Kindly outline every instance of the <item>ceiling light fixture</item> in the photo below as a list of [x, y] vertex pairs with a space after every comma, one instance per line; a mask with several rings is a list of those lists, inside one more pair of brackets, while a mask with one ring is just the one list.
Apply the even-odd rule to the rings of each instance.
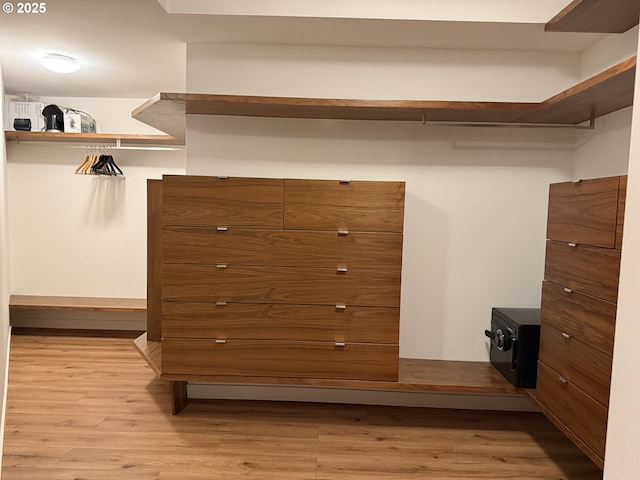
[[39, 63], [49, 70], [59, 73], [71, 73], [80, 69], [81, 65], [73, 58], [68, 56], [57, 54], [48, 54], [40, 59]]

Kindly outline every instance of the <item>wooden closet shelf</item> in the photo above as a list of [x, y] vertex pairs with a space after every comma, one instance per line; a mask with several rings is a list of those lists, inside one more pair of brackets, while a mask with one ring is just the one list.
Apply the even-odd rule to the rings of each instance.
[[96, 311], [127, 312], [142, 312], [146, 311], [146, 299], [128, 298], [75, 297], [61, 296], [14, 295], [11, 295], [9, 308], [13, 310], [73, 310]]
[[[488, 362], [451, 361], [437, 360], [407, 359], [399, 358], [399, 378], [397, 382], [306, 378], [272, 377], [174, 375], [166, 374], [161, 375], [163, 379], [177, 382], [190, 381], [228, 383], [311, 386], [333, 388], [361, 389], [387, 391], [432, 392], [449, 393], [521, 395], [523, 390], [514, 387]], [[160, 376], [161, 343], [156, 341], [148, 341], [146, 332], [134, 341], [135, 348], [156, 373]]]
[[184, 145], [183, 139], [167, 135], [122, 134], [94, 133], [74, 133], [52, 132], [5, 131], [5, 139], [11, 141], [65, 142], [96, 143], [102, 142], [111, 144], [119, 142], [123, 145]]
[[179, 138], [184, 138], [185, 114], [296, 118], [366, 120], [381, 120], [480, 123], [543, 124], [576, 125], [632, 105], [635, 80], [636, 57], [632, 57], [540, 103], [437, 101], [333, 99], [198, 94], [160, 93], [132, 112], [134, 118]]
[[545, 31], [556, 32], [581, 32], [604, 33], [621, 33], [625, 32], [639, 23], [640, 11], [640, 2], [636, 0], [574, 0], [545, 25]]

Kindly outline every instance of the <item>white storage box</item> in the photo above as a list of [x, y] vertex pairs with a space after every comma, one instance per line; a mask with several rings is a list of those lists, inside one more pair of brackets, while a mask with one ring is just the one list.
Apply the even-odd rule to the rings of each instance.
[[45, 120], [42, 115], [42, 111], [46, 104], [42, 102], [18, 102], [9, 101], [5, 102], [6, 107], [4, 128], [8, 131], [15, 131], [14, 124], [15, 119], [29, 119], [31, 122], [31, 131], [41, 131], [45, 130]]

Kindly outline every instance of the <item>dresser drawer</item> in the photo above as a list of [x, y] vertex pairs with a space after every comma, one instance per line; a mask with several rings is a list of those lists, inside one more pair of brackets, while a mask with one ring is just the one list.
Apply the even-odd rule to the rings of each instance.
[[615, 245], [617, 220], [619, 177], [608, 177], [599, 179], [585, 180], [576, 183], [572, 182], [557, 183], [550, 186], [549, 196], [547, 238], [555, 240], [613, 248]]
[[615, 303], [610, 302], [574, 291], [567, 291], [561, 286], [545, 281], [542, 290], [542, 297], [541, 320], [543, 324], [551, 325], [589, 344], [608, 355], [613, 355], [613, 348], [616, 312], [617, 307]]
[[399, 344], [399, 308], [383, 307], [355, 307], [337, 308], [333, 306], [311, 305], [263, 304], [229, 303], [222, 305], [200, 302], [163, 302], [163, 336], [168, 337], [197, 338], [271, 339], [276, 338], [281, 340], [338, 341], [368, 343], [380, 343]]
[[383, 182], [351, 181], [347, 183], [330, 180], [300, 180], [286, 179], [285, 184], [285, 215], [284, 224], [286, 229], [339, 230], [381, 232], [394, 232], [398, 233], [403, 231], [405, 182]]
[[163, 300], [249, 302], [334, 305], [400, 307], [400, 271], [384, 270], [350, 269], [346, 272], [340, 272], [335, 268], [313, 268], [206, 265], [164, 264], [162, 273], [163, 283]]
[[536, 391], [537, 399], [562, 423], [578, 437], [598, 455], [603, 459], [604, 457], [608, 410], [600, 404], [569, 382], [563, 379], [561, 375], [547, 366], [543, 362], [539, 362], [538, 367], [537, 387]]
[[397, 381], [398, 367], [398, 347], [391, 345], [361, 344], [347, 344], [343, 346], [337, 346], [333, 343], [317, 342], [290, 342], [279, 340], [252, 341], [248, 340], [229, 340], [224, 343], [211, 340], [162, 339], [162, 372], [169, 374], [233, 376], [252, 377], [269, 377], [347, 379], [387, 381]]
[[572, 246], [566, 243], [551, 241], [547, 241], [545, 269], [545, 279], [549, 281], [577, 291], [598, 297], [615, 303], [617, 299], [620, 264], [620, 251], [618, 250], [586, 246], [582, 245]]
[[162, 234], [163, 262], [168, 263], [200, 263], [284, 266], [321, 266], [330, 267], [345, 266], [353, 268], [401, 269], [403, 234], [387, 233], [370, 233], [354, 232], [344, 233], [321, 231], [275, 230], [230, 228], [226, 229], [191, 227], [165, 227]]
[[162, 181], [163, 199], [163, 225], [202, 226], [241, 226], [271, 228], [282, 228], [283, 220], [284, 179], [224, 178], [202, 176], [164, 176]]
[[562, 375], [572, 383], [603, 405], [608, 407], [612, 362], [612, 357], [569, 335], [565, 332], [552, 327], [544, 322], [541, 327], [541, 333], [539, 359]]

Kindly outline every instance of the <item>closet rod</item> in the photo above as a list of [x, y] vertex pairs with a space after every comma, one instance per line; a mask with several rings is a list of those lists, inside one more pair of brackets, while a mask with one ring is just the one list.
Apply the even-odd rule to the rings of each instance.
[[138, 150], [161, 151], [183, 151], [185, 146], [163, 146], [141, 145], [122, 145], [119, 141], [115, 144], [103, 143], [97, 143], [77, 145], [73, 145], [66, 143], [39, 141], [20, 141], [19, 139], [15, 141], [17, 145], [24, 145], [37, 146], [51, 148], [51, 146], [62, 146], [65, 148], [84, 149], [94, 147], [103, 147], [103, 146], [112, 150]]
[[592, 113], [589, 123], [585, 125], [567, 124], [541, 123], [524, 123], [502, 122], [466, 122], [462, 121], [458, 122], [454, 121], [441, 121], [435, 120], [431, 121], [425, 119], [425, 115], [423, 112], [422, 119], [422, 126], [442, 126], [465, 127], [490, 127], [513, 128], [551, 128], [564, 129], [587, 130], [594, 130], [595, 126], [595, 114]]

